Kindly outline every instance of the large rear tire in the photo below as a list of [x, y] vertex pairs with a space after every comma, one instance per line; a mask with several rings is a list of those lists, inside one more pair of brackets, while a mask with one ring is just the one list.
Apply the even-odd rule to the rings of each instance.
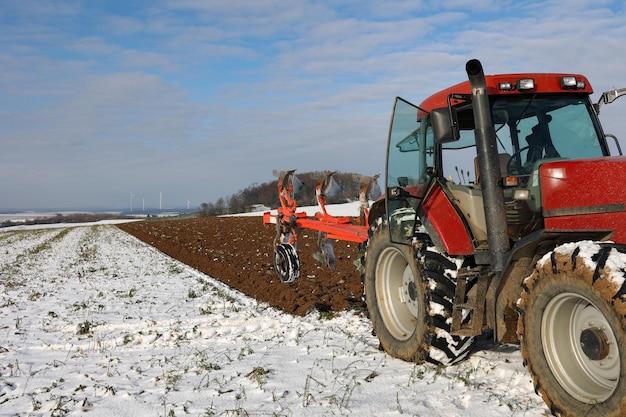
[[415, 258], [413, 247], [390, 242], [388, 224], [379, 219], [372, 227], [365, 254], [365, 270], [364, 279], [367, 307], [375, 332], [379, 339], [382, 348], [390, 355], [407, 361], [418, 362], [426, 361], [446, 365], [453, 364], [465, 358], [471, 349], [474, 339], [470, 337], [458, 337], [450, 335], [450, 327], [457, 265], [451, 260], [440, 254], [433, 252], [426, 252], [420, 260]]
[[541, 260], [533, 273], [524, 283], [524, 289], [519, 305], [520, 316], [518, 330], [525, 365], [533, 377], [536, 389], [541, 395], [553, 414], [560, 416], [617, 417], [626, 415], [626, 309], [626, 284], [624, 278], [624, 271], [626, 267], [626, 247], [621, 245], [581, 242], [560, 246]]

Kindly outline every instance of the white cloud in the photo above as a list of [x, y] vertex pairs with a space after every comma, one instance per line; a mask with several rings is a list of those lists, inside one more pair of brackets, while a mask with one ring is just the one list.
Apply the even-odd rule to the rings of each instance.
[[145, 29], [145, 23], [141, 19], [128, 16], [110, 15], [105, 17], [104, 15], [103, 20], [106, 26], [111, 32], [112, 34], [121, 35], [131, 35], [143, 32]]

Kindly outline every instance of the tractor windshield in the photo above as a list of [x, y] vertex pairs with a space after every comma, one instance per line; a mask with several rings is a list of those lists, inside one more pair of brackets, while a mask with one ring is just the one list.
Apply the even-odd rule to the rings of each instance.
[[[591, 104], [587, 98], [568, 95], [542, 95], [537, 94], [526, 96], [505, 96], [491, 97], [492, 116], [498, 144], [498, 152], [501, 156], [501, 167], [502, 175], [524, 175], [529, 173], [537, 161], [552, 158], [563, 158], [574, 159], [596, 157], [608, 154], [601, 130]], [[444, 173], [447, 177], [456, 179], [461, 171], [469, 177], [475, 166], [467, 166], [468, 152], [476, 155], [473, 120], [471, 107], [467, 104], [458, 109], [461, 136], [461, 140], [444, 145]], [[458, 152], [446, 152], [446, 150], [455, 150]]]
[[535, 162], [540, 159], [557, 157], [573, 159], [603, 156], [605, 152], [599, 140], [602, 136], [591, 106], [587, 99], [568, 96], [534, 96], [519, 98], [501, 98], [494, 100], [492, 108], [493, 117], [498, 139], [504, 151], [512, 155], [517, 153], [516, 158], [522, 165]]

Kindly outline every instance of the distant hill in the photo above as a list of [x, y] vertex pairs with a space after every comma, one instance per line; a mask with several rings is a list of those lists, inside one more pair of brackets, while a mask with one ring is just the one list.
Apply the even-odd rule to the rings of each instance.
[[[222, 197], [211, 203], [202, 203], [200, 212], [205, 215], [216, 215], [248, 212], [253, 205], [261, 204], [274, 209], [280, 205], [277, 188], [278, 178], [277, 180], [260, 184], [255, 183], [242, 190], [228, 197]], [[354, 179], [362, 176], [362, 174], [338, 172], [334, 173], [333, 178], [337, 184], [338, 193], [333, 196], [327, 196], [327, 204], [341, 203], [358, 200], [360, 182]], [[300, 189], [295, 196], [300, 206], [305, 206], [317, 204], [315, 197], [315, 188], [319, 179], [323, 178], [328, 171], [313, 171], [315, 172], [296, 173], [296, 177], [303, 183]]]

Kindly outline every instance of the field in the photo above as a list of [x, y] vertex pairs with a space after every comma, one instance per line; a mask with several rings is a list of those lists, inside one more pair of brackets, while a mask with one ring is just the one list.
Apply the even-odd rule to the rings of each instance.
[[326, 312], [363, 308], [363, 285], [353, 262], [360, 256], [357, 244], [342, 242], [335, 243], [335, 253], [338, 260], [335, 271], [321, 265], [312, 257], [317, 248], [317, 232], [308, 230], [303, 231], [298, 244], [301, 267], [301, 278], [289, 284], [281, 283], [273, 270], [273, 242], [275, 227], [271, 225], [263, 225], [260, 216], [246, 217], [209, 217], [175, 221], [163, 220], [120, 224], [119, 227], [174, 258], [241, 291], [255, 299], [269, 304], [291, 314], [304, 315], [314, 310]]
[[[272, 227], [262, 226], [260, 218], [207, 219], [130, 223], [123, 226], [103, 225], [0, 232], [0, 416], [292, 416], [315, 415], [464, 416], [540, 416], [548, 413], [540, 397], [536, 396], [517, 347], [482, 345], [466, 362], [447, 368], [401, 362], [381, 352], [360, 304], [360, 280], [352, 264], [357, 248], [336, 246], [341, 265], [336, 272], [319, 269], [311, 257], [302, 252], [303, 276], [293, 285], [280, 284], [271, 272]], [[139, 239], [121, 230], [133, 227], [146, 233]]]

